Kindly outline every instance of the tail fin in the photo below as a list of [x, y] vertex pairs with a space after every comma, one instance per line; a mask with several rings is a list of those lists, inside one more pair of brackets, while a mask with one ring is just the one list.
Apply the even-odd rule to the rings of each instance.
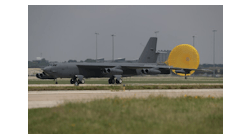
[[157, 38], [155, 37], [151, 37], [148, 42], [141, 55], [138, 61], [140, 63], [156, 63], [158, 54], [157, 55], [156, 50]]

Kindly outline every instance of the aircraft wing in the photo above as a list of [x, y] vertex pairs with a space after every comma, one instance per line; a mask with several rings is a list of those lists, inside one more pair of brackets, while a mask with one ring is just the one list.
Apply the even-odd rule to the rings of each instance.
[[213, 70], [205, 69], [197, 69], [185, 68], [171, 67], [169, 68], [172, 70], [188, 70], [192, 71], [190, 70], [200, 71], [211, 72]]
[[112, 65], [95, 65], [89, 64], [91, 65], [85, 64], [83, 65], [77, 65], [77, 67], [81, 68], [94, 69], [99, 69], [108, 68], [112, 68], [116, 66]]
[[204, 69], [195, 69], [187, 68], [183, 68], [168, 66], [159, 65], [153, 64], [137, 63], [124, 63], [120, 64], [116, 63], [83, 63], [85, 64], [80, 64], [76, 65], [80, 68], [95, 69], [96, 69], [113, 68], [118, 66], [122, 69], [148, 69], [152, 68], [161, 69], [178, 70], [182, 70], [193, 71], [191, 70], [200, 71], [206, 71], [208, 72], [212, 70]]
[[80, 68], [95, 69], [111, 68], [118, 67], [119, 67], [123, 69], [135, 69], [152, 68], [163, 68], [168, 69], [171, 67], [167, 66], [160, 66], [155, 64], [151, 64], [150, 66], [150, 64], [140, 63], [119, 63], [121, 64], [115, 63], [83, 63], [85, 64], [80, 64], [76, 65]]

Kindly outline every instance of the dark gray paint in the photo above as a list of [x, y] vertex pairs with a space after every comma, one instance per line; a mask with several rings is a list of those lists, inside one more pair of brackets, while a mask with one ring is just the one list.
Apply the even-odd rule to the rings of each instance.
[[154, 53], [156, 52], [157, 38], [155, 37], [151, 37], [148, 42], [141, 55], [138, 61], [140, 63], [156, 63], [157, 58], [158, 54], [159, 53]]
[[[51, 66], [46, 67], [43, 69], [44, 73], [42, 74], [37, 74], [37, 77], [41, 79], [62, 78], [73, 78], [70, 80], [74, 80], [73, 83], [77, 83], [77, 85], [82, 82], [82, 78], [91, 78], [110, 77], [109, 81], [110, 83], [112, 79], [115, 83], [114, 78], [118, 83], [122, 76], [125, 77], [136, 75], [145, 74], [155, 75], [156, 74], [170, 74], [170, 69], [182, 70], [188, 74], [191, 70], [191, 69], [185, 69], [176, 67], [172, 67], [164, 65], [158, 65], [155, 63], [156, 61], [156, 54], [155, 52], [156, 48], [157, 38], [153, 37], [151, 37], [148, 42], [145, 48], [140, 57], [140, 62], [138, 63], [85, 63], [87, 62], [81, 63], [60, 63], [54, 64]], [[146, 56], [152, 57], [151, 59], [147, 59], [149, 58]], [[154, 63], [150, 63], [150, 62], [154, 62]], [[192, 70], [196, 70], [197, 69], [193, 69]]]

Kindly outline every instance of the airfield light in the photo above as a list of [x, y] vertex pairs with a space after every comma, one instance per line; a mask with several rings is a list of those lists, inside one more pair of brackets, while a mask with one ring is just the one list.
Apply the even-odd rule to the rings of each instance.
[[97, 61], [97, 35], [99, 35], [99, 33], [95, 33], [96, 35], [96, 63]]
[[195, 48], [195, 43], [194, 45], [195, 41], [194, 43], [195, 39], [195, 36], [193, 36], [193, 45]]
[[116, 35], [112, 34], [111, 37], [112, 35], [112, 60], [114, 63], [114, 36]]
[[157, 33], [159, 33], [159, 31], [155, 31], [156, 36], [157, 38]]
[[213, 68], [214, 66], [213, 73], [213, 77], [215, 77], [215, 32], [218, 30], [213, 30], [213, 66], [214, 64]]

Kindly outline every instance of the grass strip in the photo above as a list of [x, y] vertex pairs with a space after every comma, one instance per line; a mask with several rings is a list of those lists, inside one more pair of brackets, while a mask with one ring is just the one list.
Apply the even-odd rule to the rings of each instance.
[[49, 108], [44, 108], [28, 109], [28, 133], [31, 134], [223, 134], [223, 98], [211, 98], [193, 97], [189, 96], [176, 98], [171, 98], [160, 96], [150, 96], [147, 98], [110, 98], [92, 101], [87, 103], [79, 102], [71, 102], [57, 107]]
[[[28, 91], [44, 91], [61, 90], [123, 90], [123, 86], [121, 85], [117, 85], [113, 86], [54, 86], [36, 87], [28, 87]], [[124, 89], [129, 90], [133, 90], [150, 89], [208, 89], [219, 88], [223, 88], [223, 85], [140, 85], [136, 86], [128, 85], [124, 87], [126, 88]]]

